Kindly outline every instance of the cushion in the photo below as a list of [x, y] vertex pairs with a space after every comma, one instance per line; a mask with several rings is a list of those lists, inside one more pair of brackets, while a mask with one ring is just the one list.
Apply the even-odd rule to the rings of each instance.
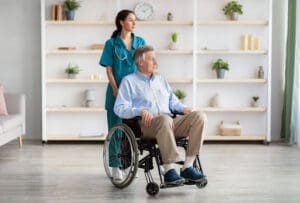
[[6, 104], [4, 96], [3, 87], [0, 83], [0, 116], [4, 116], [8, 115]]
[[13, 115], [4, 116], [0, 117], [0, 127], [2, 128], [2, 132], [4, 132], [4, 133], [10, 130], [19, 126], [20, 125], [22, 125], [22, 118], [21, 114], [11, 114]]

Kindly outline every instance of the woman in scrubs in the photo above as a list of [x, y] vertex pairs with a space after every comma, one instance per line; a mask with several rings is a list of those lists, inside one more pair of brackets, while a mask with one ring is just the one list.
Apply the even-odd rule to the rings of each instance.
[[[136, 18], [133, 11], [129, 10], [121, 10], [117, 15], [115, 20], [116, 30], [112, 34], [111, 38], [106, 41], [99, 64], [106, 68], [107, 75], [109, 82], [107, 87], [106, 96], [105, 107], [107, 111], [107, 118], [108, 126], [109, 130], [116, 124], [122, 123], [122, 119], [117, 116], [113, 111], [115, 100], [118, 93], [118, 88], [120, 84], [123, 77], [131, 73], [135, 72], [137, 68], [134, 62], [133, 58], [135, 51], [139, 46], [143, 46], [146, 44], [144, 39], [138, 36], [134, 35], [133, 31], [134, 31], [136, 24]], [[109, 150], [109, 166], [112, 167], [112, 175], [115, 181], [122, 181], [122, 171], [120, 170], [121, 162], [117, 155], [120, 149], [119, 139], [120, 135], [114, 135], [110, 141]]]

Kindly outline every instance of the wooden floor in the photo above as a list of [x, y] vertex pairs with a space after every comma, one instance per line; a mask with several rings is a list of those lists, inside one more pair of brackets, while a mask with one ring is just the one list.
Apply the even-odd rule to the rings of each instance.
[[142, 170], [139, 170], [139, 175], [130, 186], [122, 190], [113, 187], [104, 172], [102, 161], [102, 144], [42, 144], [38, 142], [24, 142], [23, 149], [18, 149], [17, 141], [0, 147], [0, 203], [15, 202], [102, 202], [188, 202], [232, 202], [236, 203], [253, 202], [277, 202], [296, 203], [300, 202], [300, 148], [271, 144], [272, 145], [253, 144], [205, 144], [201, 156], [202, 164], [209, 181], [207, 188], [199, 189], [194, 186], [187, 186], [161, 190], [157, 197], [149, 197], [145, 191], [145, 181]]

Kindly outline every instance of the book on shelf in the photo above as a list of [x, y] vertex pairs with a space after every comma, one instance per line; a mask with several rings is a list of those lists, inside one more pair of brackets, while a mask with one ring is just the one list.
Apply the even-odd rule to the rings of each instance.
[[53, 4], [51, 7], [51, 20], [60, 21], [64, 19], [64, 9], [63, 5], [59, 4]]

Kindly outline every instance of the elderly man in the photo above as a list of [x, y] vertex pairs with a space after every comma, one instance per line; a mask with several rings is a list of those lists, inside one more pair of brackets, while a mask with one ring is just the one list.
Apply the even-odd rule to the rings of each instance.
[[[171, 88], [168, 83], [161, 75], [155, 74], [157, 67], [157, 63], [154, 51], [151, 46], [142, 46], [137, 49], [134, 56], [134, 60], [138, 67], [138, 71], [125, 77], [120, 84], [118, 95], [114, 107], [114, 111], [120, 118], [128, 119], [140, 116], [141, 118], [139, 123], [141, 128], [143, 138], [149, 138], [156, 139], [161, 153], [164, 170], [164, 180], [166, 184], [173, 185], [181, 185], [185, 180], [195, 182], [199, 182], [207, 177], [192, 167], [196, 155], [198, 155], [203, 141], [203, 134], [207, 119], [205, 114], [198, 111], [194, 111], [189, 107], [184, 106], [176, 97], [173, 93]], [[173, 163], [180, 161], [179, 152], [177, 148], [175, 138], [185, 137], [189, 136], [189, 141], [184, 164], [180, 171], [180, 176], [173, 167]], [[182, 116], [178, 116], [174, 119], [170, 116], [172, 112], [179, 112], [185, 114]]]

